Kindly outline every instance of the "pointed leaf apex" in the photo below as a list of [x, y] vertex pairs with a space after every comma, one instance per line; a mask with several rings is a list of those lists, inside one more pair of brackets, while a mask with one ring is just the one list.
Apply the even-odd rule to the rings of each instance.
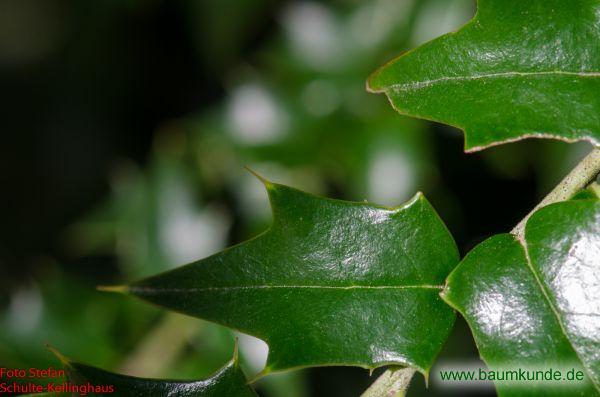
[[129, 286], [127, 285], [104, 286], [101, 285], [102, 286], [98, 286], [95, 288], [99, 291], [108, 292], [120, 293], [125, 294], [129, 292]]
[[267, 375], [268, 375], [273, 372], [271, 368], [268, 366], [267, 366], [264, 368], [258, 373], [248, 381], [248, 384], [252, 384], [255, 383], [260, 380]]
[[[165, 308], [218, 323], [243, 333], [259, 337], [269, 345], [267, 365], [253, 380], [258, 379], [270, 373], [308, 367], [346, 364], [366, 368], [377, 366], [408, 363], [419, 368], [428, 368], [445, 341], [454, 321], [455, 313], [437, 298], [438, 287], [458, 262], [458, 252], [451, 236], [431, 205], [423, 199], [400, 210], [381, 206], [325, 198], [274, 182], [267, 186], [273, 221], [269, 229], [256, 237], [218, 253], [177, 269], [136, 282], [129, 287], [130, 292], [142, 299]], [[302, 329], [313, 334], [293, 344], [285, 343], [279, 337], [280, 330], [271, 327], [272, 318], [281, 318], [292, 333]], [[339, 323], [324, 319], [346, 317], [349, 305], [355, 314], [367, 319], [369, 323], [340, 327]], [[435, 313], [425, 322], [411, 323], [414, 305], [427, 309], [435, 306]], [[369, 271], [368, 278], [348, 269], [356, 266]], [[388, 301], [400, 318], [390, 320]], [[351, 262], [340, 273], [337, 264], [345, 264], [349, 257]], [[427, 338], [413, 338], [414, 332], [422, 332]], [[223, 310], [226, 306], [237, 308], [229, 314]], [[404, 255], [397, 258], [398, 246], [402, 246]], [[375, 301], [385, 301], [386, 305], [374, 305]], [[415, 288], [398, 288], [409, 285]]]
[[70, 360], [67, 358], [62, 354], [55, 348], [49, 344], [46, 344], [46, 348], [51, 352], [59, 359], [62, 364], [66, 366], [70, 366]]
[[394, 207], [390, 208], [395, 211], [397, 211], [395, 212], [401, 211], [411, 206], [417, 202], [423, 200], [427, 202], [428, 202], [426, 198], [422, 192], [417, 192], [416, 194], [409, 199], [403, 203]]
[[273, 183], [248, 166], [244, 166], [244, 168], [258, 179], [267, 187], [268, 187], [274, 184]]

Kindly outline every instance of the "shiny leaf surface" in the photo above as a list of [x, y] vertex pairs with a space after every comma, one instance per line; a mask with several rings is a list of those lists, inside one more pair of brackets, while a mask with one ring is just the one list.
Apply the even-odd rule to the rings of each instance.
[[475, 18], [458, 31], [444, 35], [392, 61], [371, 76], [367, 86], [372, 92], [386, 92], [392, 104], [400, 113], [453, 125], [465, 131], [465, 147], [467, 151], [475, 151], [493, 145], [527, 137], [548, 137], [566, 140], [585, 140], [600, 144], [600, 69], [600, 3], [596, 0], [540, 0], [518, 1], [480, 0]]
[[261, 338], [269, 344], [269, 356], [263, 373], [300, 367], [326, 365], [348, 365], [372, 368], [393, 363], [412, 366], [426, 374], [452, 328], [455, 314], [438, 296], [445, 278], [459, 261], [456, 246], [445, 226], [426, 199], [420, 193], [402, 207], [393, 208], [321, 198], [289, 187], [265, 181], [274, 217], [272, 228], [260, 236], [195, 263], [134, 283], [126, 288], [129, 293], [164, 307], [221, 324]]
[[139, 378], [113, 373], [97, 368], [68, 360], [63, 360], [65, 369], [69, 382], [74, 385], [92, 385], [105, 388], [112, 387], [113, 392], [104, 394], [123, 396], [141, 396], [216, 397], [230, 396], [235, 397], [257, 397], [256, 393], [252, 390], [238, 364], [236, 354], [230, 362], [207, 379], [186, 381], [180, 380], [164, 380]]
[[585, 373], [584, 382], [539, 384], [531, 382], [524, 387], [516, 388], [503, 382], [496, 385], [501, 396], [600, 396], [600, 278], [600, 201], [592, 199], [581, 199], [550, 205], [539, 210], [527, 222], [524, 244], [510, 234], [497, 235], [485, 241], [468, 254], [450, 276], [443, 297], [452, 306], [462, 313], [469, 323], [483, 358], [491, 369], [577, 369]]

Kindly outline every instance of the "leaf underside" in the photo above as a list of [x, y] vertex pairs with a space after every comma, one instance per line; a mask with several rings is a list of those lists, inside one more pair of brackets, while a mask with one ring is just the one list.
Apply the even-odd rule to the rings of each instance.
[[72, 384], [80, 385], [91, 384], [97, 386], [114, 386], [114, 393], [106, 394], [130, 397], [162, 396], [185, 397], [221, 397], [225, 396], [238, 397], [257, 397], [257, 395], [247, 383], [246, 379], [237, 362], [236, 356], [230, 362], [207, 379], [191, 381], [148, 379], [134, 377], [113, 373], [81, 363], [66, 361], [65, 366], [67, 377]]
[[491, 369], [505, 369], [518, 368], [538, 370], [575, 368], [584, 372], [586, 378], [580, 383], [555, 383], [537, 384], [531, 382], [520, 388], [500, 382], [496, 385], [500, 396], [600, 396], [600, 201], [593, 199], [580, 199], [550, 205], [537, 211], [527, 222], [523, 244], [510, 234], [497, 235], [485, 241], [468, 254], [450, 276], [442, 297], [466, 318], [472, 330], [481, 355]]
[[401, 56], [374, 73], [367, 82], [369, 91], [386, 93], [394, 108], [403, 114], [453, 125], [465, 131], [465, 150], [474, 151], [490, 146], [529, 137], [547, 137], [570, 141], [587, 140], [596, 145], [600, 144], [600, 48], [600, 2], [596, 0], [529, 0], [525, 1], [479, 0], [476, 17], [457, 32], [447, 34]]
[[272, 227], [260, 236], [189, 265], [131, 284], [128, 288], [129, 293], [166, 308], [222, 324], [265, 340], [269, 346], [267, 365], [261, 374], [306, 366], [345, 365], [373, 368], [390, 364], [410, 365], [426, 375], [452, 327], [456, 315], [439, 297], [443, 282], [459, 260], [455, 243], [444, 225], [426, 199], [420, 193], [402, 207], [392, 208], [322, 198], [281, 185], [265, 181], [274, 217]]

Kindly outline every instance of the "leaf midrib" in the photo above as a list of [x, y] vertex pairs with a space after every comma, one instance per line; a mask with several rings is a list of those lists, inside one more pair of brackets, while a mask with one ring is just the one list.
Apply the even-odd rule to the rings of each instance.
[[560, 313], [551, 300], [547, 288], [544, 284], [535, 270], [532, 264], [528, 249], [527, 242], [520, 239], [516, 238], [520, 245], [523, 247], [528, 268], [532, 273], [541, 292], [554, 315], [560, 328], [562, 333], [578, 358], [587, 374], [588, 377], [600, 395], [600, 386], [592, 375], [585, 360], [580, 355], [578, 351], [573, 344], [567, 333], [561, 317]]
[[367, 290], [402, 289], [429, 289], [442, 290], [444, 285], [404, 285], [390, 286], [386, 285], [382, 286], [355, 285], [347, 286], [310, 285], [252, 285], [250, 286], [235, 286], [213, 287], [191, 288], [159, 288], [149, 287], [131, 286], [128, 288], [130, 292], [155, 293], [181, 293], [200, 292], [223, 291], [248, 290], [288, 289], [316, 289], [339, 290], [346, 290], [363, 289]]
[[512, 77], [528, 77], [551, 76], [563, 76], [586, 77], [600, 77], [600, 71], [582, 71], [578, 72], [564, 71], [549, 71], [529, 72], [507, 71], [508, 72], [489, 73], [477, 74], [466, 76], [448, 76], [427, 80], [418, 81], [406, 83], [387, 85], [373, 91], [380, 92], [388, 90], [405, 91], [417, 90], [426, 87], [445, 82], [469, 81], [476, 80]]

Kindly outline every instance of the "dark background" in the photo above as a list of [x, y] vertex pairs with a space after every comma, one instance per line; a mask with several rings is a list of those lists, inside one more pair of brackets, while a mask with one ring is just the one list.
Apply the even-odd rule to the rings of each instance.
[[[162, 342], [155, 334], [164, 312], [95, 291], [94, 285], [124, 282], [186, 261], [174, 253], [168, 230], [198, 231], [197, 241], [212, 241], [203, 252], [189, 247], [190, 254], [205, 255], [256, 234], [270, 222], [265, 200], [242, 167], [248, 164], [272, 179], [321, 194], [351, 200], [387, 200], [395, 192], [371, 186], [370, 180], [380, 167], [405, 164], [406, 170], [385, 176], [409, 180], [387, 204], [398, 204], [422, 189], [452, 231], [462, 254], [491, 234], [509, 231], [587, 150], [587, 146], [531, 140], [464, 155], [462, 133], [450, 127], [407, 119], [394, 113], [384, 97], [364, 93], [364, 83], [370, 72], [392, 57], [442, 33], [457, 28], [474, 13], [471, 1], [350, 1], [305, 2], [254, 0], [164, 0], [78, 1], [56, 0], [1, 0], [0, 5], [0, 129], [3, 139], [0, 148], [2, 225], [0, 239], [0, 364], [10, 366], [41, 366], [55, 363], [43, 346], [47, 341], [74, 358], [112, 370], [122, 369], [144, 341]], [[228, 331], [208, 323], [194, 328], [166, 366], [151, 369], [149, 376], [191, 377], [206, 376], [228, 359], [234, 338]], [[262, 395], [357, 396], [371, 381], [365, 370], [349, 368], [308, 369], [259, 384]], [[439, 360], [475, 360], [477, 356], [467, 325], [461, 319]], [[363, 43], [352, 35], [368, 17], [375, 26], [388, 26]], [[265, 120], [252, 120], [252, 114], [273, 111], [273, 107], [285, 117], [272, 129]], [[249, 132], [231, 132], [236, 111], [256, 126]], [[453, 395], [433, 386], [426, 392], [421, 377], [414, 381], [414, 395]], [[199, 224], [172, 226], [187, 211], [199, 218]], [[310, 55], [310, 30], [323, 33], [312, 47], [325, 48]], [[286, 135], [273, 138], [256, 131], [286, 129]], [[242, 344], [242, 359], [251, 363], [251, 349]], [[256, 109], [251, 103], [262, 103], [265, 92], [270, 102]], [[399, 148], [387, 158], [381, 147]], [[219, 222], [229, 225], [212, 233]], [[183, 213], [170, 209], [182, 204]], [[174, 190], [175, 198], [163, 197]], [[399, 19], [386, 22], [385, 15]]]

